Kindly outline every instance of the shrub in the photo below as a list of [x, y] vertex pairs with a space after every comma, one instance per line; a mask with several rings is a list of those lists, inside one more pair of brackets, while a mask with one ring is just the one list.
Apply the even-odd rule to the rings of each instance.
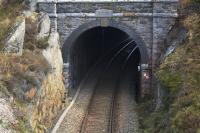
[[188, 37], [186, 41], [177, 47], [175, 51], [168, 57], [163, 61], [156, 72], [156, 75], [162, 84], [170, 93], [165, 94], [163, 98], [163, 105], [161, 109], [150, 113], [144, 117], [143, 116], [144, 121], [142, 122], [143, 126], [143, 130], [147, 132], [159, 132], [166, 133], [170, 132], [175, 133], [196, 133], [200, 132], [200, 70], [200, 37], [200, 17], [199, 13], [200, 9], [200, 0], [181, 0], [181, 6], [182, 4], [181, 12], [186, 13], [184, 17], [180, 19], [180, 25], [182, 25], [188, 29]]
[[38, 27], [37, 22], [38, 20], [34, 18], [37, 18], [37, 15], [35, 14], [31, 15], [35, 17], [31, 18], [33, 17], [26, 18], [26, 29], [25, 36], [24, 49], [28, 49], [34, 51], [32, 50], [39, 49], [43, 49], [47, 48], [49, 44], [48, 45], [48, 41], [49, 37], [46, 37], [42, 39], [38, 40], [37, 39], [38, 29], [37, 25]]
[[33, 79], [29, 76], [27, 79], [26, 73], [29, 72], [33, 72], [36, 74], [41, 72], [46, 74], [48, 72], [49, 68], [48, 62], [46, 60], [43, 56], [41, 52], [42, 51], [37, 50], [33, 52], [27, 50], [26, 49], [21, 57], [17, 56], [13, 56], [5, 55], [1, 53], [0, 56], [0, 73], [2, 80], [3, 81], [7, 83], [8, 87], [12, 89], [13, 88], [9, 86], [11, 85], [11, 86], [15, 85], [14, 81], [15, 82], [19, 81], [16, 79], [22, 80], [24, 79], [35, 86], [35, 83], [30, 79]]

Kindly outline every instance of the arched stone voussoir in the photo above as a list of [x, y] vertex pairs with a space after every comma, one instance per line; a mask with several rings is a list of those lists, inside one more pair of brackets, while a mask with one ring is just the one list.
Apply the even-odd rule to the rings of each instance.
[[[145, 43], [138, 33], [131, 27], [124, 23], [115, 21], [116, 20], [102, 18], [100, 19], [94, 20], [87, 23], [85, 23], [81, 25], [73, 31], [70, 35], [66, 40], [63, 46], [62, 45], [62, 49], [63, 57], [64, 61], [67, 61], [70, 57], [71, 50], [73, 49], [73, 45], [76, 40], [77, 40], [79, 36], [88, 30], [89, 30], [96, 27], [110, 27], [118, 29], [125, 33], [136, 42], [137, 46], [139, 47], [141, 58], [141, 64], [149, 64], [148, 58], [149, 59], [146, 46]], [[103, 21], [107, 24], [102, 24], [102, 22]]]

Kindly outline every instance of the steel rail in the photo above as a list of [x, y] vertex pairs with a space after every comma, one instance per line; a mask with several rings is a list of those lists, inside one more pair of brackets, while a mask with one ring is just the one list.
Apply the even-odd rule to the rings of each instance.
[[[110, 112], [109, 118], [108, 122], [109, 120], [109, 126], [108, 124], [109, 128], [109, 133], [112, 133], [113, 131], [113, 112], [115, 96], [115, 89], [113, 89], [112, 96]], [[129, 41], [129, 42], [124, 45], [126, 46], [124, 46], [118, 50], [116, 54], [112, 57], [108, 64], [106, 68], [103, 72], [104, 73], [113, 62], [120, 54], [121, 53], [122, 53], [124, 49], [128, 47], [132, 42], [135, 42], [133, 40]], [[81, 128], [80, 133], [84, 133], [86, 129], [87, 119], [89, 111], [89, 109], [87, 112], [87, 113], [84, 118], [82, 124]], [[93, 95], [90, 101], [90, 103], [88, 107], [88, 109], [91, 107], [91, 104], [94, 98], [94, 92]], [[131, 52], [132, 54], [135, 49], [136, 49], [136, 45]], [[130, 53], [127, 58], [126, 56], [126, 60], [130, 57]], [[96, 87], [95, 88], [96, 90]]]
[[[117, 56], [126, 48], [135, 41], [133, 40], [132, 40], [129, 42], [120, 49], [111, 59], [108, 64], [109, 67], [110, 65]], [[108, 70], [108, 67], [107, 68]]]
[[[116, 90], [115, 88], [113, 94], [112, 99], [110, 113], [110, 118], [109, 122], [110, 120], [109, 125], [109, 133], [114, 133], [113, 125], [114, 117], [114, 112], [115, 100]], [[127, 63], [132, 55], [133, 53], [138, 47], [139, 46], [135, 45], [129, 54], [126, 58], [126, 61], [125, 59], [124, 64], [122, 68], [122, 73], [123, 71], [127, 65]], [[117, 89], [117, 84], [116, 87]]]

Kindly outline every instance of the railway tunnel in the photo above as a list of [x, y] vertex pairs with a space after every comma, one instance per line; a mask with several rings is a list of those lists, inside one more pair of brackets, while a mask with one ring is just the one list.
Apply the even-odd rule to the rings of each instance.
[[[66, 41], [62, 48], [62, 50], [64, 61], [69, 63], [70, 83], [72, 89], [76, 89], [87, 74], [90, 69], [96, 64], [104, 57], [116, 49], [115, 53], [112, 55], [111, 60], [116, 56], [123, 56], [127, 57], [122, 60], [122, 61], [115, 65], [117, 66], [123, 64], [124, 70], [128, 64], [131, 69], [129, 74], [135, 84], [135, 92], [137, 97], [140, 93], [140, 86], [141, 74], [139, 70], [139, 65], [147, 63], [147, 54], [145, 46], [142, 40], [138, 34], [133, 30], [129, 27], [124, 24], [116, 22], [109, 22], [106, 26], [102, 26], [99, 21], [93, 21], [82, 25], [75, 30], [69, 37]], [[102, 64], [97, 64], [100, 65]]]

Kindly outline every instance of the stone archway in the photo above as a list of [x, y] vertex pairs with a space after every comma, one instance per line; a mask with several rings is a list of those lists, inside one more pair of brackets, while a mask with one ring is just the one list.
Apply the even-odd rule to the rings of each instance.
[[[99, 48], [101, 40], [99, 40], [99, 29], [107, 29], [109, 33], [106, 35], [109, 36], [113, 39], [117, 39], [122, 37], [122, 40], [127, 37], [131, 38], [136, 44], [138, 48], [140, 58], [138, 62], [139, 62], [141, 71], [139, 75], [138, 80], [140, 80], [139, 88], [139, 95], [143, 95], [142, 94], [149, 84], [145, 82], [147, 81], [146, 80], [144, 76], [148, 73], [149, 74], [148, 70], [149, 58], [147, 52], [146, 46], [144, 42], [136, 31], [130, 27], [123, 23], [114, 21], [115, 20], [103, 19], [97, 19], [99, 20], [92, 21], [88, 23], [86, 23], [80, 26], [75, 30], [70, 35], [65, 42], [62, 48], [63, 58], [65, 63], [69, 63], [69, 76], [70, 74], [69, 84], [72, 84], [70, 88], [76, 88], [80, 83], [84, 76], [85, 76], [91, 65], [94, 65], [94, 61], [97, 60], [99, 53]], [[94, 52], [89, 51], [85, 50], [86, 49], [90, 49]], [[84, 53], [92, 53], [88, 55]], [[93, 42], [88, 41], [93, 39]], [[80, 47], [76, 48], [78, 44]], [[80, 44], [84, 42], [86, 43], [84, 44]], [[92, 45], [96, 43], [96, 46]], [[92, 49], [93, 46], [96, 47]], [[92, 44], [90, 45], [87, 44]]]
[[[138, 46], [140, 51], [141, 57], [141, 64], [149, 64], [147, 51], [146, 46], [144, 42], [138, 33], [133, 29], [129, 26], [123, 23], [112, 20], [108, 20], [107, 24], [103, 26], [104, 27], [112, 27], [120, 30], [124, 32], [134, 40]], [[66, 40], [62, 48], [63, 57], [64, 61], [67, 61], [70, 57], [70, 50], [72, 49], [73, 45], [73, 44], [77, 39], [80, 35], [86, 31], [96, 27], [102, 27], [101, 20], [96, 20], [84, 24], [80, 26], [75, 30], [71, 33], [71, 34]]]

